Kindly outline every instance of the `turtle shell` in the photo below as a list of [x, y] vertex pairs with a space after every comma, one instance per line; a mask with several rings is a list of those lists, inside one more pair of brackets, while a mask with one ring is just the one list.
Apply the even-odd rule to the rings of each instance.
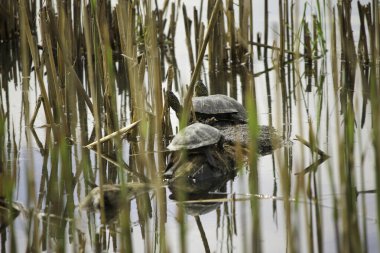
[[175, 151], [183, 149], [194, 149], [215, 144], [220, 140], [221, 134], [219, 130], [211, 126], [205, 124], [199, 123], [195, 123], [190, 125], [183, 129], [175, 136], [170, 144], [167, 148], [172, 151]]
[[234, 99], [225, 95], [219, 94], [215, 94], [217, 95], [213, 95], [198, 97], [193, 97], [192, 101], [193, 103], [193, 108], [196, 113], [208, 114], [209, 115], [216, 116], [219, 114], [234, 114], [240, 121], [247, 122], [247, 114], [245, 109], [242, 104], [241, 104]]

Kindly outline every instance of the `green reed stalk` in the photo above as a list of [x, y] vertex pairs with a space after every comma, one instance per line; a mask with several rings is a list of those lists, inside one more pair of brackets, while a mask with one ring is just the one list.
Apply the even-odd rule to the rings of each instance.
[[159, 170], [162, 171], [164, 167], [163, 157], [161, 155], [161, 151], [163, 150], [162, 143], [162, 136], [163, 110], [162, 87], [161, 83], [162, 75], [160, 66], [160, 62], [159, 50], [157, 41], [157, 37], [156, 22], [155, 17], [150, 9], [148, 3], [147, 8], [146, 22], [145, 24], [147, 31], [147, 36], [145, 42], [146, 48], [146, 52], [148, 71], [148, 75], [149, 85], [153, 95], [152, 100], [152, 106], [154, 109], [155, 118], [154, 116], [154, 131], [157, 135], [157, 139], [158, 162]]
[[64, 94], [62, 94], [62, 90], [58, 80], [58, 75], [55, 64], [53, 51], [51, 38], [50, 35], [50, 30], [58, 28], [50, 26], [47, 22], [47, 15], [46, 8], [41, 14], [41, 32], [43, 39], [44, 47], [46, 48], [44, 56], [46, 69], [47, 69], [47, 75], [49, 82], [49, 91], [52, 96], [49, 97], [56, 98], [52, 100], [53, 110], [56, 114], [56, 121], [61, 122], [60, 128], [62, 128], [61, 133], [64, 133], [65, 137], [69, 137], [70, 135], [68, 127], [67, 119], [64, 112], [63, 113], [62, 108], [65, 108]]
[[[379, 122], [380, 118], [380, 109], [379, 111], [380, 102], [379, 97], [380, 93], [379, 80], [379, 76], [380, 72], [378, 64], [380, 57], [380, 19], [379, 17], [380, 13], [380, 9], [377, 1], [372, 1], [373, 13], [372, 12], [373, 20], [373, 28], [370, 32], [370, 36], [374, 36], [371, 39], [371, 52], [372, 58], [371, 65], [370, 84], [370, 88], [371, 106], [372, 112], [373, 122]], [[377, 127], [373, 127], [373, 138], [374, 152], [378, 154], [380, 150], [380, 131]], [[379, 189], [380, 185], [380, 173], [378, 169], [380, 166], [380, 155], [375, 155], [375, 162], [376, 188]], [[379, 191], [376, 192], [377, 208], [377, 219], [380, 220], [380, 195]], [[380, 235], [380, 224], [379, 222], [378, 227], [379, 237]], [[367, 22], [370, 22], [370, 19], [367, 19]]]
[[[256, 95], [255, 86], [253, 75], [247, 72], [247, 85], [249, 92], [247, 92], [246, 97], [248, 113], [248, 122], [249, 128], [250, 140], [252, 140], [249, 145], [249, 156], [248, 161], [250, 170], [249, 173], [249, 188], [250, 192], [253, 196], [258, 193], [259, 189], [258, 173], [257, 166], [257, 144], [256, 142], [258, 130], [257, 123], [257, 118]], [[252, 252], [262, 252], [261, 243], [262, 238], [261, 237], [260, 207], [260, 203], [258, 198], [253, 197], [250, 202], [251, 204], [252, 232], [251, 230], [252, 235], [251, 248]]]
[[[94, 50], [96, 46], [95, 42], [93, 39], [92, 29], [93, 31], [93, 25], [90, 21], [90, 13], [88, 13], [87, 6], [84, 1], [82, 6], [83, 10], [83, 21], [84, 33], [86, 48], [88, 79], [90, 90], [92, 96], [93, 104], [92, 108], [93, 112], [95, 128], [95, 136], [98, 141], [101, 137], [101, 120], [100, 115], [99, 96], [98, 92], [99, 90], [96, 86], [95, 75], [93, 62], [94, 62], [93, 56], [97, 57], [97, 51]], [[97, 142], [96, 147], [96, 151], [98, 155], [96, 157], [96, 161], [99, 167], [99, 173], [100, 199], [100, 206], [104, 207], [103, 190], [104, 179], [103, 176], [103, 169], [101, 157], [101, 146], [100, 142]], [[104, 208], [101, 209], [101, 218], [102, 224], [105, 224], [105, 217]], [[96, 7], [92, 4], [90, 4], [92, 13]]]
[[29, 123], [30, 121], [30, 106], [29, 102], [30, 76], [30, 70], [29, 66], [30, 62], [30, 52], [28, 47], [28, 43], [26, 33], [26, 24], [27, 20], [23, 20], [27, 17], [24, 15], [20, 15], [20, 51], [21, 55], [22, 77], [22, 91], [23, 89], [22, 98], [25, 118], [25, 122]]
[[[161, 61], [159, 53], [160, 51], [157, 39], [157, 34], [159, 33], [156, 28], [159, 20], [151, 9], [149, 2], [146, 6], [145, 26], [147, 30], [145, 41], [146, 56], [148, 71], [148, 85], [153, 94], [152, 101], [152, 105], [155, 115], [151, 125], [152, 133], [155, 133], [156, 137], [157, 156], [153, 157], [152, 155], [152, 162], [148, 167], [152, 176], [159, 186], [162, 182], [161, 177], [153, 176], [158, 172], [160, 176], [165, 167], [162, 150], [164, 150], [163, 146], [162, 137], [163, 136], [162, 125], [164, 121], [163, 114], [162, 83], [161, 82], [163, 74], [161, 71]], [[159, 219], [160, 243], [160, 251], [166, 251], [166, 236], [165, 229], [166, 213], [165, 215], [166, 208], [165, 204], [166, 194], [162, 189], [157, 188], [157, 208], [160, 216]], [[155, 170], [154, 161], [157, 161], [158, 169]], [[148, 203], [149, 199], [145, 202]]]
[[48, 97], [43, 78], [43, 74], [42, 72], [43, 70], [41, 66], [36, 42], [33, 38], [28, 20], [27, 12], [26, 7], [27, 5], [25, 0], [21, 0], [19, 3], [19, 9], [20, 15], [20, 19], [23, 23], [20, 25], [22, 26], [24, 31], [25, 31], [28, 42], [30, 51], [32, 55], [33, 61], [35, 65], [35, 68], [40, 88], [41, 94], [42, 95], [44, 100], [43, 103], [45, 111], [46, 118], [48, 124], [53, 125], [53, 117], [51, 111], [51, 106]]
[[236, 48], [235, 43], [236, 45], [235, 38], [235, 17], [234, 13], [233, 2], [232, 0], [228, 0], [226, 4], [227, 6], [227, 19], [229, 38], [229, 42], [231, 50], [231, 60], [232, 64], [236, 63], [237, 61]]
[[198, 15], [198, 11], [195, 6], [193, 9], [194, 27], [195, 46], [195, 51], [196, 59], [198, 56], [198, 52], [200, 47], [199, 38], [200, 24], [203, 22], [200, 22], [200, 17]]
[[[330, 30], [330, 40], [331, 56], [331, 60], [332, 78], [334, 89], [334, 96], [337, 101], [338, 95], [338, 87], [339, 83], [338, 76], [337, 53], [337, 49], [336, 44], [337, 40], [336, 33], [336, 26], [335, 9], [331, 8], [332, 11], [332, 19], [330, 22], [331, 25]], [[333, 199], [334, 211], [333, 217], [334, 215], [334, 228], [337, 252], [341, 252], [341, 244], [342, 244], [340, 235], [339, 231], [338, 206], [338, 199], [334, 195]], [[333, 169], [331, 165], [329, 165], [329, 176], [330, 184], [332, 191], [336, 193], [333, 173]], [[339, 140], [340, 132], [340, 128], [337, 128], [336, 136], [337, 140], [336, 140], [339, 145], [341, 145]], [[339, 116], [337, 113], [334, 118], [335, 118], [335, 124], [339, 126]], [[329, 3], [330, 7], [331, 7], [331, 3]]]
[[[142, 57], [139, 64], [137, 58], [137, 49], [134, 45], [136, 40], [136, 35], [135, 30], [138, 25], [135, 20], [142, 17], [137, 16], [136, 11], [137, 5], [127, 1], [122, 1], [116, 6], [116, 10], [121, 49], [124, 56], [123, 61], [123, 67], [126, 68], [128, 75], [130, 99], [129, 97], [131, 112], [131, 120], [134, 121], [145, 118], [144, 112], [145, 106], [144, 102], [145, 91], [142, 89], [146, 63], [144, 55]], [[132, 241], [130, 229], [131, 223], [129, 216], [130, 214], [130, 205], [129, 203], [120, 215], [123, 239], [122, 248], [125, 251], [130, 252], [133, 250], [132, 245]], [[136, 160], [131, 157], [130, 161], [130, 165], [133, 170], [139, 171], [139, 173], [144, 173], [144, 169], [147, 164], [144, 153], [145, 147], [145, 143], [143, 140], [140, 144], [132, 143], [131, 146], [132, 155], [137, 154]], [[144, 119], [139, 129], [142, 136], [146, 137], [147, 122]], [[138, 203], [138, 211], [142, 208]], [[121, 181], [124, 185], [124, 180]]]
[[181, 128], [185, 126], [187, 123], [189, 118], [189, 114], [191, 106], [192, 98], [194, 92], [194, 88], [199, 75], [202, 64], [203, 59], [206, 49], [208, 43], [215, 24], [217, 17], [217, 16], [221, 2], [220, 0], [216, 0], [209, 22], [205, 37], [203, 41], [195, 67], [194, 71], [192, 74], [189, 86], [189, 89], [186, 95], [184, 102], [184, 111], [183, 111], [180, 123], [181, 123]]

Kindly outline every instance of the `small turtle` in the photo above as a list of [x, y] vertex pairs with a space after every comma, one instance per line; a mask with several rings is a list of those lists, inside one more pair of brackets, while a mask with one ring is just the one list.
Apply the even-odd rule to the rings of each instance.
[[[102, 188], [104, 197], [104, 203], [105, 211], [111, 210], [119, 207], [122, 202], [121, 185], [117, 184], [104, 184]], [[100, 210], [101, 206], [100, 204], [101, 196], [100, 192], [100, 188], [101, 187], [97, 186], [92, 189], [84, 199], [80, 202], [79, 207], [80, 209], [85, 210], [93, 211]], [[144, 192], [150, 188], [146, 184], [138, 183], [128, 183], [128, 185], [125, 185], [126, 190], [126, 194], [125, 198], [130, 199], [139, 193]]]
[[172, 151], [177, 151], [185, 149], [189, 150], [193, 150], [198, 148], [207, 146], [218, 143], [221, 139], [221, 134], [219, 130], [211, 126], [205, 124], [199, 123], [195, 123], [185, 128], [181, 131], [175, 136], [170, 144], [167, 148]]
[[[229, 175], [234, 172], [233, 167], [233, 160], [231, 155], [223, 148], [224, 139], [219, 130], [211, 126], [201, 123], [194, 123], [181, 130], [173, 139], [170, 145], [167, 147], [171, 152], [166, 170], [164, 176], [169, 179], [169, 184], [177, 188], [179, 187], [189, 192], [202, 191], [207, 190], [211, 187], [210, 182]], [[196, 185], [197, 187], [192, 187]]]

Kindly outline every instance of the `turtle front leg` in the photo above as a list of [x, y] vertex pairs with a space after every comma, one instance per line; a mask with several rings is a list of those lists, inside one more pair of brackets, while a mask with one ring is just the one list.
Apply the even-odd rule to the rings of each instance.
[[209, 125], [213, 125], [219, 121], [214, 117], [210, 117], [212, 118], [207, 118], [205, 121], [204, 119], [204, 123]]

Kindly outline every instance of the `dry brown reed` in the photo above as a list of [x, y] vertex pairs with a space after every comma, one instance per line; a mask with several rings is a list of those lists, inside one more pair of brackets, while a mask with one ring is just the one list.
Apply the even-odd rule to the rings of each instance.
[[[334, 139], [339, 151], [336, 159], [337, 169], [329, 162], [329, 182], [332, 192], [343, 193], [332, 197], [335, 243], [337, 252], [367, 252], [369, 243], [366, 218], [359, 215], [359, 208], [364, 214], [369, 207], [364, 196], [357, 200], [358, 194], [371, 192], [356, 187], [359, 181], [364, 185], [364, 174], [357, 178], [357, 164], [364, 166], [364, 153], [359, 159], [353, 154], [364, 149], [355, 141], [363, 133], [357, 129], [372, 125], [371, 145], [376, 155], [380, 147], [380, 131], [376, 124], [380, 118], [379, 101], [380, 13], [378, 3], [357, 4], [359, 17], [353, 16], [351, 0], [339, 1], [335, 7], [328, 1], [315, 1], [316, 13], [308, 16], [310, 6], [306, 5], [299, 23], [298, 1], [278, 0], [278, 41], [270, 42], [271, 1], [265, 0], [263, 42], [254, 40], [254, 6], [252, 1], [213, 0], [201, 1], [200, 6], [189, 9], [188, 4], [171, 1], [119, 1], [113, 10], [110, 1], [5, 1], [0, 4], [1, 75], [0, 116], [0, 154], [0, 198], [6, 197], [11, 201], [19, 172], [18, 163], [22, 131], [14, 127], [9, 83], [12, 78], [17, 85], [20, 74], [22, 86], [22, 113], [28, 149], [32, 150], [32, 140], [43, 155], [41, 177], [36, 179], [33, 156], [28, 157], [31, 167], [26, 173], [28, 193], [27, 200], [31, 215], [26, 225], [27, 251], [47, 250], [51, 239], [57, 240], [55, 251], [66, 251], [67, 238], [79, 238], [81, 250], [86, 242], [71, 221], [75, 216], [75, 193], [79, 196], [88, 192], [92, 182], [99, 182], [102, 230], [95, 232], [93, 228], [94, 214], [88, 214], [94, 248], [98, 250], [108, 250], [111, 243], [116, 251], [134, 252], [131, 215], [133, 208], [130, 200], [126, 200], [120, 214], [121, 240], [116, 240], [115, 225], [106, 224], [103, 185], [120, 183], [123, 196], [127, 195], [126, 183], [139, 181], [156, 185], [154, 199], [147, 192], [135, 197], [138, 219], [147, 252], [170, 251], [170, 236], [167, 230], [167, 195], [162, 178], [166, 160], [165, 146], [173, 133], [168, 103], [163, 95], [163, 84], [166, 80], [165, 90], [182, 91], [183, 87], [176, 55], [177, 26], [183, 21], [191, 76], [184, 100], [184, 110], [180, 128], [188, 124], [195, 82], [203, 78], [210, 88], [210, 93], [225, 93], [242, 100], [249, 113], [250, 138], [256, 139], [258, 118], [257, 111], [255, 78], [265, 73], [269, 124], [282, 125], [284, 136], [290, 138], [296, 121], [301, 137], [308, 133], [309, 142], [302, 141], [313, 151], [311, 155], [312, 164], [299, 172], [294, 181], [292, 147], [281, 149], [277, 174], [281, 185], [287, 251], [301, 252], [300, 231], [306, 231], [306, 249], [310, 252], [325, 251], [324, 227], [326, 221], [321, 204], [321, 185], [318, 168], [329, 156], [319, 148], [326, 86], [326, 73], [331, 73], [334, 103], [340, 106], [340, 112], [327, 120], [326, 127], [332, 120], [337, 127]], [[244, 251], [262, 252], [263, 228], [261, 221], [261, 201], [257, 196], [260, 190], [257, 149], [253, 141], [248, 159], [249, 170], [250, 238], [241, 235]], [[180, 235], [179, 251], [186, 252], [191, 245], [187, 240], [187, 221], [183, 201], [177, 211]], [[234, 202], [230, 205], [224, 204], [225, 214], [218, 213], [217, 219], [225, 218], [229, 225], [227, 237], [232, 246], [237, 223]], [[195, 220], [206, 252], [213, 251], [200, 217], [196, 216]], [[120, 129], [133, 122], [140, 122], [137, 126], [128, 128], [129, 154], [125, 154]], [[256, 73], [254, 47], [263, 52], [264, 70]], [[374, 169], [376, 188], [380, 186], [380, 156], [374, 155]], [[237, 147], [236, 157], [239, 170], [244, 164], [242, 147]], [[352, 21], [356, 18], [360, 21], [359, 39], [355, 38]], [[323, 25], [327, 15], [331, 17], [329, 37]], [[356, 112], [356, 97], [360, 97], [361, 105], [360, 122]], [[362, 95], [358, 95], [357, 73], [361, 73]], [[11, 251], [16, 247], [16, 234], [12, 226]], [[303, 165], [306, 158], [303, 150], [297, 159]], [[44, 125], [44, 135], [33, 127], [38, 124]], [[316, 105], [309, 104], [306, 97], [315, 96]], [[375, 190], [377, 207], [380, 211], [380, 194]], [[298, 221], [308, 225], [305, 229], [297, 227]], [[273, 212], [279, 209], [275, 197]], [[150, 231], [157, 231], [154, 237], [148, 236]], [[207, 15], [202, 14], [207, 1]], [[32, 86], [31, 79], [36, 79], [36, 87]], [[312, 118], [311, 110], [317, 114], [316, 119]], [[271, 84], [273, 71], [276, 83]], [[324, 37], [330, 38], [328, 48]], [[207, 74], [202, 78], [202, 66]], [[273, 94], [273, 84], [279, 93]], [[47, 124], [41, 123], [41, 114]], [[33, 213], [42, 213], [43, 219]], [[273, 97], [282, 101], [274, 103]], [[330, 62], [325, 58], [330, 53]]]

